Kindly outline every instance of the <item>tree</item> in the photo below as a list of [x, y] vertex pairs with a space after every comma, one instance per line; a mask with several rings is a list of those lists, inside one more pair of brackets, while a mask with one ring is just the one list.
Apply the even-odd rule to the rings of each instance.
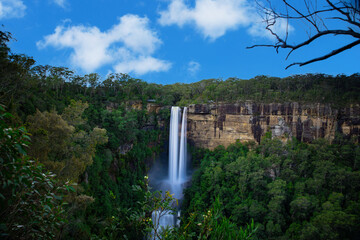
[[60, 184], [55, 181], [54, 175], [44, 169], [42, 165], [32, 159], [28, 156], [26, 151], [30, 139], [29, 135], [24, 127], [11, 127], [6, 122], [11, 115], [4, 112], [4, 108], [0, 106], [0, 220], [0, 226], [1, 230], [0, 235], [0, 239], [54, 239], [65, 222], [65, 214], [63, 197], [67, 190], [75, 190], [66, 184]]
[[28, 154], [38, 159], [49, 170], [57, 174], [58, 178], [62, 180], [70, 180], [77, 181], [80, 175], [85, 171], [86, 167], [92, 164], [96, 150], [96, 146], [107, 143], [108, 139], [106, 135], [106, 130], [96, 127], [90, 131], [83, 131], [78, 127], [86, 122], [82, 117], [83, 112], [89, 105], [80, 101], [71, 101], [71, 104], [64, 110], [63, 115], [59, 115], [55, 111], [49, 112], [42, 112], [38, 111], [33, 115], [27, 117], [27, 123], [29, 131], [32, 135], [32, 144]]
[[71, 100], [69, 106], [65, 108], [61, 116], [61, 117], [71, 125], [76, 126], [83, 124], [87, 121], [86, 120], [82, 118], [82, 115], [85, 110], [86, 109], [90, 106], [89, 105], [86, 101], [84, 104], [81, 100], [79, 101]]
[[[360, 45], [360, 0], [303, 0], [301, 5], [298, 1], [281, 0], [282, 3], [281, 10], [276, 9], [271, 0], [266, 0], [265, 3], [257, 1], [258, 6], [263, 13], [263, 18], [266, 25], [266, 29], [276, 38], [276, 44], [263, 44], [251, 46], [247, 48], [262, 47], [273, 47], [278, 52], [280, 48], [286, 49], [290, 49], [286, 59], [296, 50], [301, 49], [308, 45], [312, 44], [319, 39], [324, 39], [328, 36], [348, 36], [352, 41], [335, 49], [324, 55], [312, 58], [306, 61], [290, 63], [286, 68], [296, 65], [302, 66], [327, 59], [352, 48], [357, 45]], [[307, 33], [309, 38], [301, 40], [294, 44], [290, 43], [289, 34], [290, 24], [300, 23], [306, 22], [308, 28]], [[276, 25], [286, 21], [286, 32], [284, 36], [277, 30]]]
[[26, 93], [25, 89], [29, 86], [26, 86], [27, 82], [25, 81], [30, 78], [29, 73], [29, 69], [36, 63], [33, 59], [22, 54], [21, 55], [11, 53], [10, 48], [7, 46], [9, 41], [13, 39], [11, 33], [7, 32], [0, 31], [0, 102], [6, 105], [9, 112], [14, 112], [15, 107], [13, 107], [26, 97]]

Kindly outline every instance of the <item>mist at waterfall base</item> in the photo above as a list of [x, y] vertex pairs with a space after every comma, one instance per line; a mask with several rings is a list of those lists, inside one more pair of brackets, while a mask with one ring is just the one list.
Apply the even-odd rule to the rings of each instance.
[[[177, 198], [180, 206], [183, 195], [183, 190], [186, 184], [190, 179], [188, 159], [186, 131], [187, 127], [187, 109], [185, 106], [181, 114], [181, 107], [172, 107], [171, 110], [169, 140], [168, 149], [169, 151], [161, 154], [148, 174], [149, 176], [150, 186], [155, 190], [159, 190], [163, 192], [163, 195], [167, 190]], [[166, 214], [159, 219], [158, 218], [158, 211], [153, 211], [153, 221], [158, 222], [160, 227], [175, 226], [177, 222], [178, 213], [170, 213]], [[178, 209], [179, 209], [179, 206], [173, 206]]]

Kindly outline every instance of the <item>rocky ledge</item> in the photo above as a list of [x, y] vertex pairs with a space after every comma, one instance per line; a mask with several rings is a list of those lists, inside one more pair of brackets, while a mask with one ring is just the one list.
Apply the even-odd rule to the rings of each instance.
[[189, 106], [188, 117], [188, 141], [198, 147], [213, 149], [219, 145], [227, 146], [238, 140], [242, 142], [251, 141], [255, 141], [259, 143], [266, 132], [271, 131], [273, 137], [278, 137], [284, 140], [294, 137], [301, 141], [310, 142], [318, 138], [334, 139], [336, 132], [342, 133], [348, 137], [355, 136], [359, 139], [360, 119], [360, 108], [359, 104], [354, 104], [348, 107], [339, 109], [335, 109], [326, 104], [302, 104], [294, 102], [288, 103], [275, 103], [267, 104], [255, 103], [246, 101], [232, 104], [194, 104]]

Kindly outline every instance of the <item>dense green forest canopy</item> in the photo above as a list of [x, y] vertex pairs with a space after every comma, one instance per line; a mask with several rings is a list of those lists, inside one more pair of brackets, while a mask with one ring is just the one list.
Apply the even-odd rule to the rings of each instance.
[[216, 198], [221, 199], [224, 215], [240, 226], [248, 223], [250, 219], [254, 220], [258, 227], [255, 238], [262, 239], [356, 239], [360, 233], [360, 203], [359, 199], [360, 183], [360, 146], [352, 140], [347, 140], [338, 135], [331, 145], [323, 139], [317, 140], [310, 144], [301, 143], [294, 139], [286, 144], [277, 139], [271, 139], [271, 134], [267, 134], [259, 146], [239, 143], [233, 144], [226, 149], [220, 146], [213, 151], [198, 148], [194, 153], [195, 164], [198, 168], [193, 177], [192, 186], [186, 189], [183, 208], [186, 216], [194, 211], [202, 211], [208, 208]]
[[[210, 103], [246, 101], [265, 102], [285, 102], [328, 103], [337, 108], [360, 103], [360, 74], [331, 76], [320, 74], [297, 75], [284, 78], [260, 76], [245, 81], [237, 78], [221, 79], [209, 79], [189, 84], [161, 85], [144, 81], [125, 74], [116, 73], [103, 77], [95, 73], [80, 76], [68, 68], [36, 65], [35, 60], [28, 56], [12, 53], [7, 45], [11, 38], [10, 33], [0, 31], [0, 161], [1, 165], [0, 194], [1, 208], [0, 237], [10, 239], [140, 239], [150, 236], [155, 229], [151, 219], [151, 212], [158, 209], [171, 210], [172, 197], [170, 193], [163, 195], [149, 190], [146, 175], [157, 154], [164, 150], [164, 143], [168, 140], [169, 105], [185, 106], [194, 103]], [[193, 164], [196, 169], [192, 183], [185, 193], [181, 227], [163, 232], [159, 239], [351, 239], [360, 234], [359, 164], [360, 158], [359, 144], [355, 141], [337, 136], [332, 144], [321, 140], [308, 145], [294, 140], [284, 144], [267, 135], [258, 147], [252, 143], [244, 145], [237, 143], [225, 149], [221, 146], [214, 151], [193, 149], [192, 154]], [[161, 107], [159, 112], [148, 112], [145, 105], [150, 102]]]

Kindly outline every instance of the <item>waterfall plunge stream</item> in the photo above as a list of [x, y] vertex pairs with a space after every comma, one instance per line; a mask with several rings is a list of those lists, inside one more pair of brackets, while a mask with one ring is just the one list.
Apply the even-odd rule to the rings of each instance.
[[182, 184], [186, 179], [186, 165], [187, 145], [186, 147], [187, 141], [186, 134], [187, 122], [186, 124], [187, 117], [186, 113], [187, 109], [185, 106], [183, 113], [180, 134], [180, 145], [179, 142], [179, 134], [180, 118], [181, 112], [179, 107], [172, 107], [171, 111], [170, 126], [169, 149], [169, 179], [171, 186], [176, 187]]
[[[187, 130], [187, 109], [185, 106], [181, 115], [181, 107], [171, 107], [170, 126], [169, 143], [168, 174], [168, 178], [161, 181], [159, 190], [168, 191], [172, 194], [174, 194], [174, 197], [178, 199], [182, 199], [182, 193], [184, 185], [187, 181], [187, 136], [186, 138]], [[179, 215], [179, 213], [175, 214], [168, 213], [164, 215], [159, 219], [159, 211], [154, 211], [152, 216], [154, 223], [159, 223], [159, 228], [168, 226], [173, 227], [177, 222], [177, 218]], [[155, 175], [157, 173], [152, 173]]]

